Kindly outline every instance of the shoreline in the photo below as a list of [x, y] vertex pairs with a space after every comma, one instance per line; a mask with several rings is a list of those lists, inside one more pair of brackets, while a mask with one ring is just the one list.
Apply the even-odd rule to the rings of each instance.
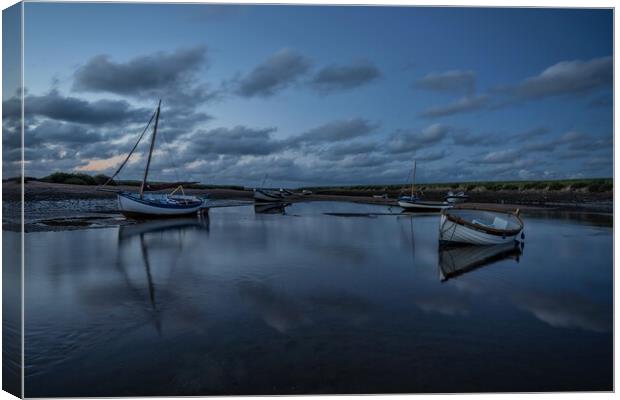
[[[125, 219], [117, 210], [116, 193], [97, 191], [95, 186], [90, 186], [36, 182], [30, 182], [25, 185], [24, 199], [25, 221], [24, 231], [28, 232], [85, 229], [116, 226], [135, 223], [135, 221]], [[473, 191], [468, 193], [471, 199], [465, 205], [510, 209], [520, 209], [524, 212], [545, 212], [552, 211], [591, 215], [597, 214], [603, 217], [613, 215], [613, 193], [579, 193], [560, 191], [544, 193], [540, 191], [507, 191], [487, 192]], [[336, 193], [325, 191], [308, 195], [300, 195], [287, 199], [286, 203], [293, 203], [323, 201], [379, 205], [390, 207], [398, 207], [396, 198], [373, 198], [373, 193], [340, 191]], [[249, 190], [219, 189], [187, 189], [185, 193], [200, 196], [208, 195], [215, 203], [211, 208], [237, 206], [250, 206], [254, 204], [253, 193]], [[11, 182], [3, 182], [3, 230], [12, 231], [20, 231], [19, 216], [21, 195], [20, 184]], [[422, 195], [424, 199], [434, 201], [442, 199], [446, 191], [425, 191]], [[113, 188], [135, 192], [136, 186], [117, 186]]]
[[[597, 209], [603, 212], [613, 212], [613, 192], [604, 192], [592, 193], [580, 190], [500, 190], [496, 191], [480, 190], [467, 191], [471, 203], [517, 206], [521, 208], [529, 207], [573, 210], [578, 209], [592, 210]], [[96, 186], [49, 183], [34, 181], [25, 184], [24, 198], [26, 202], [33, 201], [52, 201], [75, 200], [104, 199], [115, 199], [115, 193], [98, 191]], [[400, 192], [388, 192], [389, 199], [373, 198], [379, 192], [373, 191], [345, 190], [320, 190], [310, 195], [298, 196], [290, 201], [308, 201], [312, 200], [360, 202], [374, 204], [395, 205]], [[253, 193], [249, 190], [242, 190], [217, 188], [215, 189], [186, 189], [184, 193], [201, 196], [208, 195], [211, 199], [220, 200], [253, 200]], [[21, 201], [20, 183], [3, 181], [3, 202]], [[441, 201], [446, 194], [446, 190], [428, 190], [421, 192], [421, 197], [430, 201]], [[129, 191], [137, 191], [136, 186], [115, 186], [110, 188]]]

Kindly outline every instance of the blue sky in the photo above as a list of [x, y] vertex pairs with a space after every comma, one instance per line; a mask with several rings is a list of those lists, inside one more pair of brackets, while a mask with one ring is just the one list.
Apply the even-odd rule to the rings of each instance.
[[[257, 185], [266, 173], [274, 184], [294, 186], [325, 184], [397, 183], [406, 180], [413, 159], [418, 160], [419, 181], [452, 181], [605, 177], [612, 176], [612, 10], [596, 10], [375, 7], [246, 6], [25, 3], [26, 159], [26, 175], [42, 176], [56, 169], [111, 173], [151, 115], [159, 96], [163, 99], [161, 127], [166, 141], [160, 139], [152, 176], [157, 179], [191, 179], [203, 182]], [[144, 161], [137, 156], [120, 177], [138, 178]], [[5, 105], [12, 94], [4, 92]]]

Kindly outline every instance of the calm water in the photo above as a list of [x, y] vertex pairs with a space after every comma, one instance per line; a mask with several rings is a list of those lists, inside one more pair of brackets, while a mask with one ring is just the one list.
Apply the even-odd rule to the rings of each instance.
[[[377, 215], [366, 217], [363, 212], [398, 213], [385, 207], [336, 203], [303, 203], [286, 207], [286, 214], [259, 214], [251, 207], [212, 209], [208, 221], [188, 220], [156, 222], [111, 228], [26, 234], [26, 373], [26, 396], [85, 396], [415, 392], [612, 390], [612, 218], [573, 218], [568, 214], [526, 215], [525, 248], [462, 248], [439, 251], [437, 241], [438, 215]], [[20, 237], [5, 231], [6, 246]]]

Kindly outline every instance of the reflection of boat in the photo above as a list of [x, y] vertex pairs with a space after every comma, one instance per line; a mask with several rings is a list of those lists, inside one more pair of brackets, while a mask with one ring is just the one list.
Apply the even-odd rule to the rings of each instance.
[[130, 237], [147, 233], [151, 233], [165, 231], [169, 231], [193, 229], [203, 229], [208, 232], [209, 228], [209, 217], [202, 217], [198, 218], [175, 218], [160, 220], [154, 220], [128, 225], [119, 226], [119, 240], [123, 240]]
[[412, 177], [411, 194], [408, 196], [400, 196], [398, 200], [398, 205], [403, 208], [407, 211], [419, 211], [423, 212], [438, 211], [451, 207], [451, 206], [448, 202], [426, 201], [422, 200], [415, 194], [414, 190], [415, 182], [416, 164], [415, 160], [413, 164]]
[[498, 261], [509, 258], [513, 258], [518, 262], [522, 252], [519, 243], [515, 242], [508, 243], [489, 246], [448, 246], [440, 247], [438, 257], [438, 261], [440, 280], [444, 281], [474, 270], [484, 266], [490, 265]]
[[[147, 182], [148, 174], [156, 138], [161, 105], [161, 99], [156, 111], [147, 124], [147, 125], [127, 157], [110, 179], [103, 186], [110, 182], [121, 170], [125, 165], [137, 147], [150, 125], [154, 117], [155, 121], [149, 151], [144, 174], [139, 193], [134, 193], [123, 191], [117, 191], [118, 203], [119, 209], [125, 216], [137, 218], [160, 217], [175, 217], [195, 214], [205, 206], [205, 199], [184, 194], [182, 185], [172, 185], [177, 187], [170, 193], [151, 193], [145, 194], [145, 189], [151, 188]], [[178, 190], [182, 194], [176, 194]]]
[[507, 243], [515, 241], [520, 233], [522, 239], [523, 222], [519, 216], [519, 209], [515, 212], [470, 207], [468, 208], [455, 208], [443, 211], [441, 216], [439, 230], [439, 238], [440, 242], [451, 243], [462, 243], [484, 245]]
[[285, 214], [285, 208], [291, 205], [291, 203], [265, 203], [261, 204], [255, 204], [254, 209], [256, 214]]
[[449, 203], [461, 203], [465, 202], [469, 200], [469, 196], [462, 191], [457, 193], [455, 193], [451, 191], [449, 191], [445, 197], [445, 201]]
[[[126, 251], [135, 251], [138, 245], [144, 267], [149, 301], [151, 308], [152, 319], [155, 325], [156, 330], [161, 333], [161, 323], [162, 299], [156, 299], [156, 286], [149, 254], [149, 249], [154, 250], [161, 249], [163, 245], [169, 246], [174, 245], [178, 250], [177, 256], [182, 252], [184, 232], [190, 229], [199, 229], [208, 232], [209, 228], [209, 218], [182, 218], [180, 219], [152, 220], [146, 222], [120, 226], [118, 231], [119, 257], [116, 264], [127, 285], [138, 298], [142, 296], [140, 286], [133, 283], [129, 272], [125, 267], [122, 254]], [[171, 269], [175, 268], [177, 257], [175, 256], [172, 263], [165, 264]]]

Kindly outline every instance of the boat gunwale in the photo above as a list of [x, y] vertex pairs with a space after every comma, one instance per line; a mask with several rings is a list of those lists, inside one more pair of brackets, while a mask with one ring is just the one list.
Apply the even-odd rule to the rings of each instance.
[[[523, 230], [524, 224], [519, 214], [519, 209], [512, 212], [504, 210], [496, 209], [489, 207], [452, 207], [454, 208], [442, 210], [442, 215], [446, 216], [446, 219], [454, 223], [485, 233], [497, 236], [515, 236]], [[501, 229], [493, 228], [481, 225], [475, 224], [458, 216], [450, 214], [448, 210], [465, 210], [484, 211], [505, 214], [515, 217], [521, 227], [514, 229]]]
[[118, 192], [117, 195], [136, 202], [152, 207], [171, 209], [178, 209], [182, 210], [187, 209], [193, 209], [197, 207], [201, 207], [205, 204], [204, 200], [198, 200], [194, 202], [190, 203], [182, 204], [169, 204], [150, 202], [135, 196], [135, 194], [130, 192]]

